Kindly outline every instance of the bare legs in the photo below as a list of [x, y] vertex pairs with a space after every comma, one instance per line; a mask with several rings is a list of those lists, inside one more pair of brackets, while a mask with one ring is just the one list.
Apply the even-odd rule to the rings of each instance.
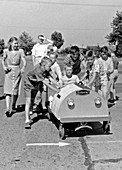
[[6, 98], [6, 111], [10, 111], [11, 107], [11, 95], [8, 95], [7, 93]]
[[31, 103], [31, 98], [29, 97], [26, 98], [25, 111], [25, 119], [26, 117], [25, 123], [31, 122], [30, 121], [30, 116], [29, 115]]
[[[16, 104], [18, 97], [18, 95], [13, 95], [13, 96], [9, 94], [6, 94], [6, 114], [8, 117], [12, 116], [12, 113], [13, 115], [16, 111]], [[12, 104], [12, 108], [11, 110], [11, 106]]]

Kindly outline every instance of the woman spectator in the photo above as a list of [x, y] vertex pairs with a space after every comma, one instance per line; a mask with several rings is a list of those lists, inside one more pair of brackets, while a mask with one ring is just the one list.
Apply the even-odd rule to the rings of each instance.
[[[22, 76], [22, 75], [24, 72], [26, 64], [25, 55], [23, 50], [21, 49], [19, 49], [18, 43], [18, 39], [15, 37], [11, 37], [8, 42], [8, 48], [4, 50], [3, 58], [2, 62], [3, 68], [5, 72], [4, 89], [4, 93], [6, 96], [6, 111], [5, 113], [7, 117], [11, 116], [12, 114], [16, 112], [16, 104], [18, 97], [20, 88], [20, 84]], [[13, 96], [12, 105], [12, 111], [11, 108], [11, 99]], [[23, 63], [22, 69], [21, 66], [21, 60]]]

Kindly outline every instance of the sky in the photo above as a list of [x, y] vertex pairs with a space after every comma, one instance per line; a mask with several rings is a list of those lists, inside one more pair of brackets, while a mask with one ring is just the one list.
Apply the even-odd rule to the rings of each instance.
[[107, 44], [107, 39], [104, 37], [112, 31], [111, 23], [116, 15], [116, 11], [122, 12], [122, 0], [63, 0], [0, 0], [0, 39], [4, 39], [6, 44], [9, 39], [12, 35], [18, 37], [23, 32], [27, 32], [36, 42], [38, 34], [42, 34], [46, 37], [50, 39], [53, 32], [56, 31], [61, 33], [64, 39], [64, 43], [63, 47], [66, 47], [70, 45], [77, 45], [81, 47], [85, 47], [88, 45], [103, 45]]

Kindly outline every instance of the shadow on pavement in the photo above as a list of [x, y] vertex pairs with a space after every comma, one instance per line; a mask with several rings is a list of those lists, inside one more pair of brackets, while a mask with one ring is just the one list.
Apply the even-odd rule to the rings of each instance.
[[77, 131], [75, 132], [74, 130], [68, 131], [70, 130], [66, 131], [66, 135], [67, 139], [69, 137], [81, 137], [93, 135], [91, 136], [95, 135], [93, 136], [98, 135], [111, 135], [112, 133], [105, 134], [103, 128], [103, 124], [99, 122], [91, 122], [87, 124], [93, 128], [91, 130], [86, 128], [85, 130], [85, 128]]
[[0, 96], [0, 100], [4, 100], [6, 97], [7, 96], [4, 95]]
[[22, 105], [17, 105], [17, 109], [16, 112], [21, 112], [25, 111], [25, 104], [20, 104]]

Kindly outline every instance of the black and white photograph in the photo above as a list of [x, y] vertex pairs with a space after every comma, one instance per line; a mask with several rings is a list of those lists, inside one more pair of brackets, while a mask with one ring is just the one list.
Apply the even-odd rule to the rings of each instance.
[[122, 170], [122, 1], [120, 0], [63, 0], [0, 0], [0, 170]]

